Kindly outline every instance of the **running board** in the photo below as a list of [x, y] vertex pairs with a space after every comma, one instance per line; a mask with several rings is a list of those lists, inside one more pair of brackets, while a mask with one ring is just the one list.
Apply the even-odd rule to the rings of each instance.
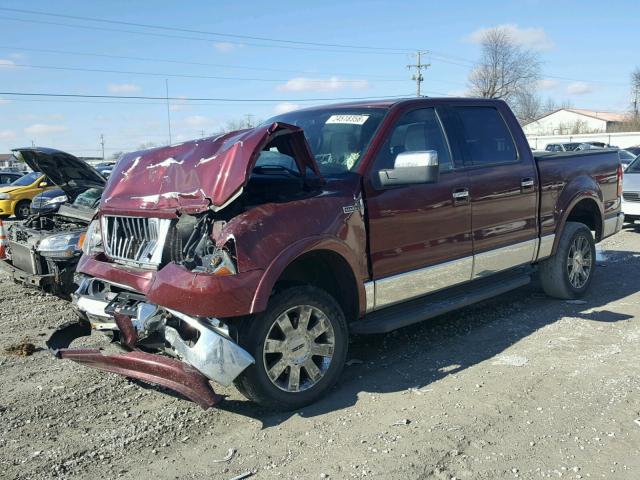
[[357, 334], [387, 333], [396, 329], [426, 320], [496, 296], [531, 283], [531, 277], [529, 273], [520, 273], [516, 275], [512, 274], [506, 277], [498, 275], [499, 278], [479, 280], [478, 283], [472, 282], [438, 293], [426, 296], [376, 311], [366, 315], [363, 319], [350, 324], [350, 332]]

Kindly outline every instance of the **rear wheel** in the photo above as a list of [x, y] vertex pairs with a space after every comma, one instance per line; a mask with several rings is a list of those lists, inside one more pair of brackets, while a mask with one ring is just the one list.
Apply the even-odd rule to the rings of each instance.
[[23, 201], [18, 202], [15, 208], [14, 213], [16, 217], [16, 218], [21, 220], [24, 219], [29, 216], [30, 212], [30, 206], [31, 202], [27, 200], [23, 200]]
[[343, 368], [347, 353], [348, 341], [348, 332], [344, 315], [339, 305], [328, 293], [314, 287], [293, 287], [276, 294], [271, 300], [266, 311], [246, 321], [239, 329], [239, 343], [255, 358], [255, 364], [246, 369], [235, 381], [236, 387], [248, 398], [266, 407], [281, 410], [293, 410], [314, 402], [326, 393], [336, 382]]
[[586, 225], [576, 222], [567, 222], [562, 235], [555, 255], [540, 263], [540, 278], [544, 291], [550, 296], [563, 299], [572, 299], [580, 297], [586, 292], [592, 280], [595, 264], [596, 253], [594, 240], [590, 230]]

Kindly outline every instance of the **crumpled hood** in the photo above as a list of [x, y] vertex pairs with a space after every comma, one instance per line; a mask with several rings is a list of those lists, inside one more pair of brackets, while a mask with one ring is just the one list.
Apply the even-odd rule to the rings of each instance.
[[85, 162], [68, 153], [54, 149], [38, 147], [39, 148], [21, 148], [13, 150], [15, 156], [26, 163], [32, 170], [41, 172], [55, 184], [63, 190], [71, 203], [81, 193], [91, 188], [102, 188], [106, 181], [96, 170]]
[[268, 126], [262, 126], [251, 129], [232, 132], [221, 136], [190, 141], [179, 144], [125, 154], [114, 168], [103, 194], [100, 208], [103, 212], [134, 211], [140, 209], [149, 210], [182, 211], [193, 213], [208, 209], [219, 210], [239, 196], [248, 181], [260, 153], [269, 142], [282, 135], [290, 135], [291, 152], [303, 176], [309, 167], [320, 177], [319, 171], [301, 128], [282, 123], [274, 123]]

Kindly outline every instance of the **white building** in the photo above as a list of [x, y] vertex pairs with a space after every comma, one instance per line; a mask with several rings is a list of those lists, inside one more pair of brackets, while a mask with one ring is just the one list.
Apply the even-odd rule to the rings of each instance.
[[629, 119], [626, 113], [602, 112], [591, 110], [568, 108], [553, 111], [523, 126], [523, 130], [527, 136], [568, 135], [595, 133], [603, 133], [610, 132], [612, 126], [619, 124]]

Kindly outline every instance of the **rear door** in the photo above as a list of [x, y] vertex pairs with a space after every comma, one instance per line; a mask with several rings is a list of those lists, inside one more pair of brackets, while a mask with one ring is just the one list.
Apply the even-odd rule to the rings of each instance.
[[[468, 178], [462, 167], [462, 158], [455, 144], [449, 142], [445, 134], [440, 116], [435, 108], [419, 108], [404, 112], [386, 134], [386, 138], [374, 161], [372, 169], [365, 182], [365, 189], [368, 219], [370, 260], [375, 287], [375, 309], [429, 293], [470, 280], [472, 268], [471, 211], [468, 198]], [[439, 159], [440, 177], [438, 183], [409, 185], [383, 188], [376, 182], [379, 170], [393, 167], [396, 156], [401, 152], [436, 150]]]
[[473, 279], [478, 278], [533, 261], [537, 252], [538, 242], [537, 199], [538, 181], [532, 154], [527, 150], [519, 151], [507, 121], [515, 128], [519, 128], [505, 103], [492, 104], [460, 105], [453, 108], [458, 118], [465, 151], [466, 169], [469, 176], [474, 260]]

